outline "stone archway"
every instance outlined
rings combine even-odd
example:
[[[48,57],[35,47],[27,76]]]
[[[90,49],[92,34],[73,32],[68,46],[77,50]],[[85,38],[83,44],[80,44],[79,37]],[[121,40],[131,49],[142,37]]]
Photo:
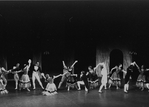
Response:
[[[110,53],[110,65],[109,66],[111,71],[111,67],[112,68],[117,65],[120,64],[124,65],[123,64],[123,52],[121,50],[117,49],[113,49]]]

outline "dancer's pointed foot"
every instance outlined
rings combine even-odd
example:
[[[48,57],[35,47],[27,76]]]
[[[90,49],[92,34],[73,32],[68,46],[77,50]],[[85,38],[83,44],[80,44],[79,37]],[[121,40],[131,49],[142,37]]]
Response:
[[[88,89],[85,89],[86,92],[88,92]]]
[[[101,93],[103,92],[99,90],[98,92]]]
[[[30,92],[30,89],[26,88],[28,89],[26,90]]]
[[[128,91],[124,90],[124,93],[128,93]]]
[[[82,89],[79,88],[76,90],[80,91]]]

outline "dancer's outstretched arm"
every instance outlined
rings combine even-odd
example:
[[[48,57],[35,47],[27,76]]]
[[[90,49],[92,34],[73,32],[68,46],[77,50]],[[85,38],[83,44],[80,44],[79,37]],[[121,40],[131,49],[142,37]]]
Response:
[[[114,67],[110,70],[109,74],[111,74],[113,70],[117,68],[116,66]]]
[[[41,76],[45,79],[46,79],[45,75],[43,74],[45,73],[41,73]]]
[[[128,71],[122,70],[122,72],[126,74],[127,72]]]
[[[77,74],[71,74],[72,76],[76,76],[77,78]]]
[[[134,66],[135,64],[136,66],[137,67],[139,71],[141,71],[140,68],[136,62],[134,62]]]
[[[64,68],[67,69],[67,66],[66,66],[64,61],[62,61],[63,65]]]
[[[6,73],[6,74],[11,72],[11,70],[7,70],[3,67],[1,68],[4,73]]]
[[[94,66],[94,70],[96,70],[100,64],[99,62],[96,66],[95,68]]]
[[[59,77],[63,75],[64,74],[60,74],[58,75],[53,77],[54,79]]]
[[[31,64],[31,59],[29,59],[28,62],[28,68],[30,68]]]
[[[78,61],[76,60],[71,66],[72,69],[74,66]]]
[[[19,71],[10,72],[13,74],[23,72],[23,70],[19,70]]]

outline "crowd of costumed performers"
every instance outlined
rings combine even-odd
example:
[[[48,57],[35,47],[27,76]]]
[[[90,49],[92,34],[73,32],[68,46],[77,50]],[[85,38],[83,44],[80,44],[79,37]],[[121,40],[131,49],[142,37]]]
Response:
[[[126,94],[129,90],[129,85],[131,81],[130,80],[135,77],[134,76],[134,72],[135,72],[134,68],[137,68],[138,73],[138,77],[136,81],[136,87],[138,87],[142,92],[145,88],[149,90],[149,69],[145,68],[146,67],[142,64],[140,68],[136,62],[132,62],[127,68],[128,69],[124,70],[122,64],[119,64],[112,68],[108,73],[105,62],[99,63],[94,67],[90,66],[88,66],[88,71],[81,70],[80,74],[75,74],[74,71],[74,67],[76,63],[78,63],[77,59],[71,66],[66,66],[65,62],[63,61],[62,60],[63,70],[62,74],[54,75],[48,74],[44,74],[41,69],[40,66],[40,62],[35,62],[37,63],[33,65],[31,59],[29,59],[27,64],[24,64],[23,68],[21,70],[20,64],[18,63],[9,70],[6,70],[4,67],[0,67],[0,94],[8,94],[8,90],[6,89],[7,83],[6,75],[11,74],[14,76],[15,85],[14,88],[16,90],[25,90],[30,91],[31,87],[31,83],[32,81],[32,86],[34,91],[36,89],[36,85],[35,81],[37,80],[42,90],[42,94],[48,96],[57,94],[57,90],[61,89],[63,84],[66,84],[67,90],[68,91],[73,88],[79,91],[80,91],[83,87],[86,92],[88,92],[93,89],[99,87],[98,93],[102,93],[103,89],[111,88],[111,86],[115,86],[117,90],[118,88],[119,90],[122,85],[121,80],[123,79],[123,75],[120,74],[125,74],[124,81],[124,91]],[[57,88],[54,81],[54,80],[58,78],[61,78]],[[44,78],[46,85],[44,88],[41,78]],[[96,69],[100,69],[101,76],[99,77]],[[28,72],[32,72],[31,80],[30,80]],[[22,76],[19,76],[19,73],[23,73]],[[33,67],[32,71],[31,69],[31,63]]]

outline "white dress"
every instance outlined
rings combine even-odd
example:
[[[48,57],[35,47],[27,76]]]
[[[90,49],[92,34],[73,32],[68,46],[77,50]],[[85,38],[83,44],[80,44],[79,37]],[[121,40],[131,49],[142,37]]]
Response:
[[[106,85],[107,81],[107,70],[105,64],[103,63],[102,65],[103,67],[101,71],[102,79],[101,78],[101,83],[104,85]]]
[[[50,77],[47,79],[48,83],[46,87],[45,91],[42,92],[42,94],[47,96],[57,94],[57,89],[55,84],[54,83],[54,78]]]

